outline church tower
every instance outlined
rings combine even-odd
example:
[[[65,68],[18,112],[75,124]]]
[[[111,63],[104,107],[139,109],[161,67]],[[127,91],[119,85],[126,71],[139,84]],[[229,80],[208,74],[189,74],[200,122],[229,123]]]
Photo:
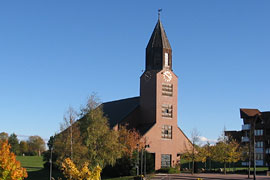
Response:
[[[191,148],[192,144],[181,129],[177,125],[177,116],[178,78],[174,73],[172,69],[172,50],[164,29],[159,17],[146,48],[145,70],[140,78],[140,96],[138,97],[124,99],[103,104],[103,110],[109,119],[111,128],[116,129],[122,124],[128,124],[130,128],[134,128],[140,132],[142,136],[142,140],[146,143],[146,150],[154,156],[155,170],[167,167],[173,167],[180,162],[180,157],[186,150]]]
[[[146,48],[146,64],[145,71],[140,79],[140,103],[142,114],[141,124],[147,124],[156,123],[177,124],[177,77],[172,71],[172,50],[164,29],[162,24],[159,18],[150,39]]]

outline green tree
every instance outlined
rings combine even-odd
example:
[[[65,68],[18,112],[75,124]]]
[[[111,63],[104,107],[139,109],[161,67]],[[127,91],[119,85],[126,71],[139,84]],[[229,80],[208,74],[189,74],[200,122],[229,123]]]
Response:
[[[241,158],[242,152],[239,144],[234,140],[229,141],[225,134],[223,133],[216,144],[213,148],[213,156],[212,156],[214,160],[224,164],[224,174],[226,174],[226,164],[229,163],[233,163],[238,162]]]
[[[86,153],[87,151],[86,147],[83,143],[83,139],[80,130],[80,122],[75,120],[77,120],[77,114],[74,109],[70,107],[64,116],[64,122],[62,123],[60,128],[61,132],[55,136],[53,144],[53,151],[54,153],[57,157],[57,164],[59,167],[64,160],[64,159],[69,158],[74,162],[76,166],[80,167],[84,164],[83,163],[87,161],[86,157]]]
[[[8,142],[11,146],[11,149],[10,150],[16,155],[18,155],[20,151],[19,148],[19,141],[16,134],[14,133],[12,133],[8,138]]]
[[[19,148],[20,146],[20,154],[23,155],[27,154],[28,152],[28,143],[25,141],[20,141]]]
[[[43,139],[39,136],[30,136],[27,142],[28,143],[29,151],[30,152],[34,155],[42,156],[41,155],[41,153],[45,151],[45,143]]]
[[[102,108],[100,106],[96,108],[90,108],[89,111],[80,122],[82,135],[84,139],[84,142],[88,150],[87,155],[88,160],[89,158],[89,164],[92,168],[98,165],[103,168],[107,165],[115,165],[116,159],[121,157],[123,150],[122,146],[118,140],[118,132],[110,129],[108,123],[108,119],[104,116]]]

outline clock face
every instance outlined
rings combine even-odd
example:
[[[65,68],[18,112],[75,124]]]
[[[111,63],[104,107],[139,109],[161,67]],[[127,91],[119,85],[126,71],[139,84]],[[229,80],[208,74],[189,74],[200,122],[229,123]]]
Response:
[[[144,77],[146,81],[149,81],[150,80],[152,76],[150,72],[148,71],[146,72]]]
[[[163,77],[166,82],[170,82],[172,78],[172,74],[168,71],[166,71],[163,73]]]

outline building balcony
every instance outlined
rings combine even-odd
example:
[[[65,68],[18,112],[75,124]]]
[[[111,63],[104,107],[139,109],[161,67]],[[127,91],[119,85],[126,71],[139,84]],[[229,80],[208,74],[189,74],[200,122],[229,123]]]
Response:
[[[256,153],[263,153],[263,148],[255,148]]]
[[[263,166],[263,160],[256,160],[256,166]]]
[[[242,126],[242,130],[250,130],[250,126],[251,128],[250,124],[245,124],[243,125]]]
[[[249,142],[249,138],[247,137],[242,137],[241,140],[243,142]]]

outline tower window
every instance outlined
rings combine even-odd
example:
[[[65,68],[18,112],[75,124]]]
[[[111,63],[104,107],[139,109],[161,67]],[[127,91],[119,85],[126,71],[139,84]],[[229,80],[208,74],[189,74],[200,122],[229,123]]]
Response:
[[[172,113],[173,109],[172,105],[164,104],[162,106],[162,117],[172,118]]]
[[[167,125],[163,125],[162,128],[162,133],[161,137],[165,139],[172,139],[172,126]]]
[[[172,96],[173,94],[173,85],[172,84],[162,83],[162,95],[165,96]]]
[[[169,67],[169,60],[168,53],[165,53],[165,67]]]

